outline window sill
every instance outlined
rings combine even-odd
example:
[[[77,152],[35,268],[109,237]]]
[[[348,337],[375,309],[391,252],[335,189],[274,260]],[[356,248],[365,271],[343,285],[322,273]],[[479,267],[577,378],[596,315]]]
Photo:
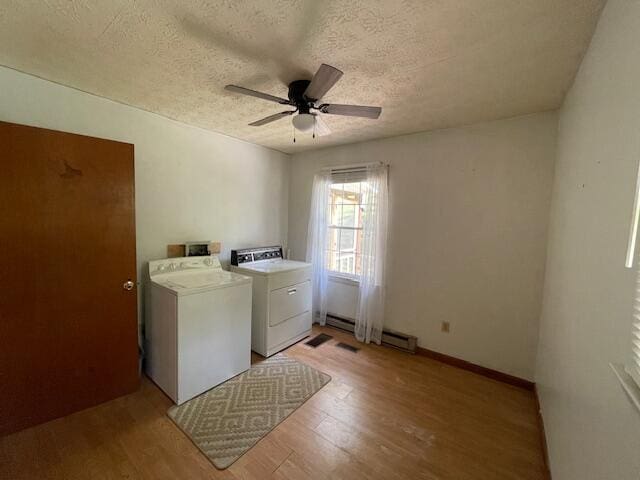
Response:
[[[355,277],[348,276],[337,273],[330,272],[328,275],[329,279],[330,280],[335,282],[353,286],[359,286],[359,278]]]
[[[615,364],[611,363],[610,366],[614,372],[627,396],[636,409],[640,412],[640,388],[622,364]]]

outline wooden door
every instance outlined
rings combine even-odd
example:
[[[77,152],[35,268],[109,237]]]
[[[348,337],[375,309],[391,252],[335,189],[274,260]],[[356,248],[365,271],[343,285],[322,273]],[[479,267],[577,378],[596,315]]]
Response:
[[[138,385],[137,322],[133,145],[78,135],[0,122],[0,435],[53,419],[134,391]],[[133,282],[133,289],[125,290],[127,279]]]

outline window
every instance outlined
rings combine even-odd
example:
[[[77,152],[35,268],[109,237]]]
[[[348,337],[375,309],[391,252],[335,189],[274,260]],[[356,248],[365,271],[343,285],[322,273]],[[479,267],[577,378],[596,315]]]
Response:
[[[340,168],[323,169],[314,175],[307,238],[307,259],[312,265],[314,314],[320,323],[324,324],[327,316],[329,277],[341,276],[357,281],[357,309],[355,313],[355,336],[360,341],[381,343],[383,323],[385,284],[385,267],[388,215],[388,166],[380,162],[371,164],[344,166]]]
[[[636,286],[633,307],[631,339],[631,359],[626,366],[621,364],[610,364],[617,377],[628,396],[636,408],[640,410],[640,261],[636,266]],[[626,268],[634,268],[634,256],[636,248],[637,239],[640,216],[640,165],[636,177],[635,195],[629,231],[629,235],[626,259],[625,264]]]
[[[337,177],[331,184],[328,201],[329,216],[328,229],[328,240],[327,244],[328,252],[327,259],[329,271],[351,277],[359,277],[361,270],[361,253],[363,218],[363,209],[362,198],[367,186],[365,181],[355,181],[351,179]]]

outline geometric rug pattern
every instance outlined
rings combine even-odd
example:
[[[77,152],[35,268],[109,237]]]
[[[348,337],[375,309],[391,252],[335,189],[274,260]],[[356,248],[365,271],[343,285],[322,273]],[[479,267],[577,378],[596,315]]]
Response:
[[[278,354],[252,366],[252,368],[179,406],[174,406],[168,411],[168,415],[218,469],[227,468],[276,426],[331,380],[329,376],[282,354]]]

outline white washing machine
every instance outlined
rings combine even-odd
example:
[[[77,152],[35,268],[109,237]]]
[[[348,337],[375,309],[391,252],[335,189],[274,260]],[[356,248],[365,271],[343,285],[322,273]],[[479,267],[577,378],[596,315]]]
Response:
[[[150,378],[178,405],[247,370],[251,362],[251,334],[252,278],[223,270],[217,256],[164,259],[149,262],[150,287],[145,328],[146,362],[146,371]]]
[[[253,276],[252,341],[252,350],[266,357],[274,354],[310,335],[312,323],[312,307],[311,264],[302,262],[283,259],[281,246],[231,250],[231,271]]]

